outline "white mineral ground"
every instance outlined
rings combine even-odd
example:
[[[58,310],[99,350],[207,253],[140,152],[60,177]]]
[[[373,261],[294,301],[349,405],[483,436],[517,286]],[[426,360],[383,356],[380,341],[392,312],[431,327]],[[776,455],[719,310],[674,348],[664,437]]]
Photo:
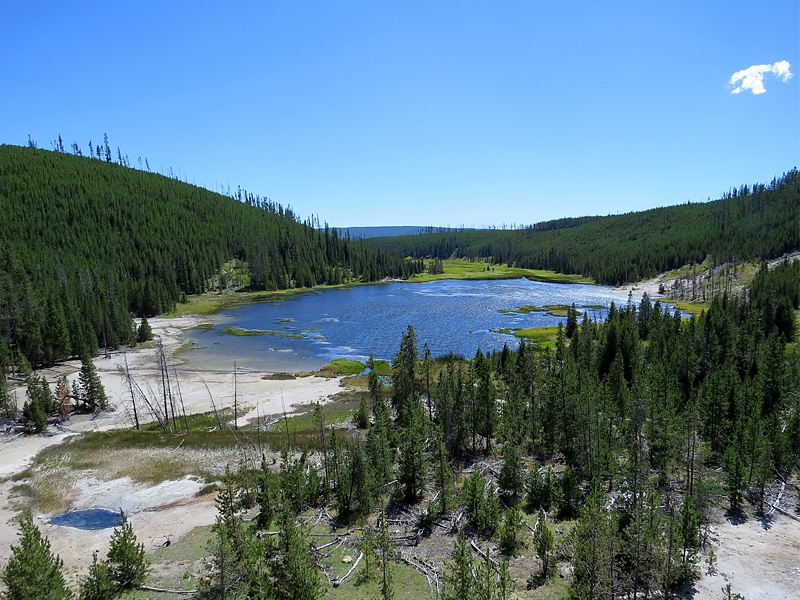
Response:
[[[160,385],[156,346],[151,343],[145,346],[102,355],[94,361],[113,410],[98,414],[73,416],[60,431],[51,426],[49,434],[37,436],[0,436],[0,566],[5,564],[18,537],[16,524],[13,520],[21,507],[11,499],[11,488],[18,483],[7,478],[25,470],[39,451],[78,433],[131,427],[133,423],[129,389],[119,370],[126,358],[131,375],[144,391],[149,386],[157,395]],[[101,480],[102,474],[81,480],[65,494],[72,509],[105,508],[116,511],[122,508],[129,515],[138,539],[151,551],[168,539],[176,543],[196,527],[213,524],[217,512],[211,495],[195,497],[204,484],[191,477],[147,486],[125,477]],[[262,378],[266,373],[238,370],[236,389],[241,424],[247,420],[289,412],[301,405],[325,401],[342,390],[341,379],[312,376],[281,380]],[[69,579],[74,582],[89,567],[94,549],[105,554],[112,529],[89,531],[50,524],[51,514],[34,514],[34,522],[51,542],[53,551],[63,559]],[[233,408],[234,400],[233,369],[223,370],[196,370],[177,364],[181,395],[188,415],[213,411],[210,391],[216,409]],[[186,316],[173,318],[155,318],[149,321],[154,334],[170,355],[185,343],[184,331],[210,321],[208,317]],[[41,372],[53,387],[56,379],[64,374],[71,381],[77,377],[80,361],[69,361]],[[137,406],[141,420],[148,420],[139,399]],[[24,400],[24,389],[17,392],[19,405]],[[141,460],[152,460],[144,450]]]

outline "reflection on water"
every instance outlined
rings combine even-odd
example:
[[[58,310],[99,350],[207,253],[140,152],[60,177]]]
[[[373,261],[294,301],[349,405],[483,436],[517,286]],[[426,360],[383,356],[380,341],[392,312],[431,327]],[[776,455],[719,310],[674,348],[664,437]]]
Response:
[[[399,282],[301,293],[290,296],[283,302],[246,305],[216,317],[218,325],[212,330],[191,332],[197,348],[185,355],[191,366],[227,370],[236,359],[238,367],[265,371],[301,371],[318,369],[335,358],[365,359],[371,351],[377,359],[392,359],[398,348],[402,332],[410,325],[414,326],[420,351],[426,342],[434,357],[452,352],[468,357],[473,357],[479,347],[484,353],[502,349],[504,343],[516,349],[518,338],[496,331],[559,324],[567,319],[536,311],[505,314],[497,311],[509,311],[526,306],[569,305],[584,306],[592,319],[603,319],[612,301],[619,305],[628,302],[628,295],[602,286],[553,284],[521,280],[459,282],[448,280],[425,283]],[[221,324],[268,333],[262,335],[237,336],[220,333]],[[641,296],[632,299],[638,305]]]

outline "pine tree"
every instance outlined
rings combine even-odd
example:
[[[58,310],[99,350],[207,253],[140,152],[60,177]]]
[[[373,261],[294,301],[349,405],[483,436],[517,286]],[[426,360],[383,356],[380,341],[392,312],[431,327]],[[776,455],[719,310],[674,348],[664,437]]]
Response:
[[[438,493],[437,499],[440,510],[440,514],[448,514],[452,506],[451,501],[453,494],[454,480],[450,462],[443,438],[441,427],[437,429],[435,456],[433,458],[434,464],[436,488]]]
[[[147,320],[147,316],[143,314],[141,323],[137,331],[137,343],[143,343],[148,341],[153,338],[152,330]]]
[[[144,543],[138,543],[131,524],[127,519],[123,511],[120,512],[121,525],[113,531],[110,541],[110,545],[108,553],[109,569],[109,575],[121,590],[129,590],[143,584],[149,571],[149,562],[145,556]]]
[[[568,308],[567,315],[567,321],[564,333],[567,339],[571,339],[575,333],[578,327],[577,312],[575,303],[572,303],[571,307]]]
[[[379,566],[379,575],[381,579],[381,596],[382,600],[392,600],[394,597],[394,587],[393,570],[391,562],[394,558],[396,552],[394,543],[391,538],[391,534],[389,528],[386,517],[385,506],[381,514],[378,544],[380,549]]]
[[[682,568],[683,570],[682,577],[689,577],[696,561],[696,556],[702,542],[699,533],[699,513],[696,508],[692,496],[687,494],[681,507],[680,512],[680,539]]]
[[[8,418],[8,419],[12,418],[16,412],[16,407],[10,394],[8,388],[8,386],[4,371],[2,367],[2,362],[0,362],[0,417]]]
[[[740,510],[741,504],[744,499],[744,495],[746,484],[745,468],[737,444],[731,444],[728,448],[725,454],[726,480],[726,489],[730,505],[731,512]]]
[[[446,564],[444,573],[445,585],[442,591],[442,600],[476,600],[476,584],[473,572],[473,564],[471,552],[463,528],[453,546],[452,560]]]
[[[368,481],[372,486],[372,495],[376,499],[384,493],[384,487],[393,477],[393,472],[395,451],[391,441],[392,428],[384,398],[378,398],[374,410],[375,420],[374,424],[367,433],[366,448],[367,467],[369,471]]]
[[[357,425],[359,429],[367,429],[369,426],[369,410],[367,404],[366,397],[362,395],[359,406],[359,408],[356,414],[355,419]]]
[[[274,582],[274,592],[276,600],[317,600],[323,593],[319,577],[314,566],[314,555],[309,549],[308,539],[303,526],[297,526],[295,519],[288,506],[284,503],[279,515],[281,533],[279,539],[277,549],[279,559],[272,563],[272,574]]]
[[[412,400],[406,404],[407,424],[402,433],[403,437],[400,446],[400,466],[399,481],[403,485],[405,499],[409,502],[417,502],[424,487],[427,470],[427,464],[425,454],[425,424],[426,418],[418,401]]]
[[[482,517],[485,511],[484,506],[485,505],[484,492],[485,480],[476,469],[465,482],[463,487],[464,489],[463,497],[467,521],[468,524],[479,529],[483,528]]]
[[[495,569],[491,557],[491,548],[487,546],[484,555],[477,568],[477,589],[476,600],[496,600],[497,579],[495,573]]]
[[[563,474],[561,484],[561,492],[559,496],[558,508],[559,518],[571,518],[575,513],[580,495],[577,479],[572,469],[567,465]]]
[[[47,429],[47,418],[46,414],[37,400],[30,400],[23,405],[23,417],[30,423],[29,427],[33,430],[34,433],[44,433]]]
[[[585,506],[581,509],[579,518],[573,531],[573,561],[574,575],[570,588],[570,598],[577,600],[592,600],[612,597],[615,557],[617,545],[615,536],[616,522],[605,506],[605,497],[600,486],[595,486],[587,496]]]
[[[367,377],[368,381],[368,386],[373,412],[376,410],[376,406],[379,399],[381,385],[380,378],[375,369],[375,360],[372,352],[371,351],[366,365],[369,370]]]
[[[51,553],[49,540],[42,537],[38,528],[34,525],[30,514],[26,514],[21,520],[19,545],[11,547],[11,555],[7,564],[0,577],[5,585],[7,600],[67,600],[72,598],[72,594],[67,587],[62,573],[63,561]]]
[[[82,358],[79,377],[80,385],[81,398],[86,407],[90,410],[98,409],[105,410],[108,402],[105,390],[100,379],[95,366],[91,358],[86,353]]]
[[[515,505],[524,491],[524,468],[519,455],[519,450],[517,446],[511,443],[506,443],[503,447],[503,457],[504,461],[498,479],[499,486],[507,500],[510,504]]]
[[[104,561],[99,561],[97,550],[93,555],[93,561],[86,576],[80,581],[80,600],[113,600],[117,598],[121,595],[122,591],[111,577],[108,563]]]
[[[265,530],[269,528],[274,517],[274,506],[278,496],[279,483],[266,462],[266,458],[262,454],[261,467],[261,471],[258,476],[257,490],[257,502],[259,507],[259,511],[256,517],[256,527],[260,530]]]
[[[553,534],[542,515],[542,513],[539,513],[537,520],[533,542],[535,551],[541,563],[541,578],[548,578],[552,565],[551,561],[555,542]]]
[[[375,565],[376,556],[375,552],[376,548],[376,538],[375,531],[371,526],[366,526],[364,530],[364,534],[360,542],[359,547],[364,554],[364,568],[360,573],[357,580],[357,584],[369,583],[375,579],[376,575],[376,563]]]
[[[505,517],[500,532],[500,546],[502,553],[506,556],[514,556],[522,546],[521,534],[522,528],[522,517],[520,513],[517,509],[513,507],[505,512]]]
[[[392,364],[393,370],[392,374],[393,390],[392,404],[398,414],[401,424],[405,424],[408,420],[406,406],[418,398],[416,378],[416,366],[418,355],[416,336],[413,328],[410,324],[402,335],[400,348]]]
[[[247,600],[251,598],[272,599],[271,564],[274,554],[270,538],[258,539],[255,528],[245,526],[241,515],[237,510],[236,491],[233,484],[233,478],[227,469],[223,480],[225,487],[220,491],[216,501],[218,513],[213,530],[216,535],[209,541],[211,570],[199,583],[199,597],[205,600]]]
[[[497,600],[510,600],[512,592],[514,591],[514,584],[511,578],[508,559],[503,557],[500,564],[497,591]]]
[[[52,414],[56,408],[52,393],[48,384],[44,377],[32,375],[28,377],[26,384],[27,394],[32,404],[36,402],[45,414]]]
[[[492,373],[489,359],[485,358],[479,347],[473,360],[472,369],[475,384],[473,388],[474,399],[473,412],[473,419],[474,427],[473,438],[477,433],[485,438],[485,450],[487,454],[491,451],[491,441],[494,434],[494,429],[496,422],[497,409],[496,404],[496,389],[491,377]]]

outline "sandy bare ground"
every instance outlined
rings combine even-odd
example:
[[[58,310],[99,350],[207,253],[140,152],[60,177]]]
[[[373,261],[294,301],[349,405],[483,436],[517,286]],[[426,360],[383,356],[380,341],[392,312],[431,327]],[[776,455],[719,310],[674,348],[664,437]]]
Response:
[[[615,291],[622,292],[633,292],[634,297],[641,297],[642,294],[647,293],[650,298],[659,298],[663,296],[659,291],[660,286],[664,280],[664,275],[662,274],[648,280],[613,288]]]
[[[733,592],[743,595],[748,600],[790,600],[800,598],[800,522],[778,513],[770,519],[758,519],[751,515],[743,521],[729,519],[720,514],[709,532],[709,542],[717,557],[717,568],[715,573],[708,573],[703,567],[704,575],[694,586],[693,593],[685,597],[700,600],[723,598],[722,588],[730,582]]]
[[[133,422],[130,389],[120,371],[127,361],[131,376],[145,393],[153,392],[153,398],[161,396],[161,375],[158,369],[156,344],[151,343],[143,347],[110,353],[94,360],[113,410],[93,415],[74,416],[59,429],[50,428],[51,434],[36,436],[0,437],[0,566],[5,564],[17,539],[17,529],[13,521],[21,507],[9,497],[16,482],[7,479],[26,470],[39,451],[79,433],[132,427]],[[66,492],[66,501],[72,509],[102,508],[126,510],[139,540],[151,551],[167,541],[178,542],[196,527],[213,524],[216,514],[212,495],[195,497],[204,484],[190,477],[149,486],[136,483],[126,477],[106,480],[98,473],[87,476]],[[239,370],[236,377],[236,395],[241,425],[251,419],[263,419],[306,404],[325,401],[342,390],[340,378],[326,378],[313,376],[282,380],[264,379],[265,373]],[[60,555],[71,580],[75,582],[90,564],[93,550],[106,553],[112,529],[88,531],[49,524],[50,514],[34,514],[34,521],[51,541],[53,551]],[[173,374],[177,374],[181,396],[187,415],[234,407],[234,377],[231,371],[193,370],[176,364]],[[170,355],[184,343],[183,332],[210,319],[191,316],[175,318],[157,318],[150,321],[154,334]],[[71,381],[76,378],[80,367],[79,361],[71,361],[41,372],[52,385],[63,374]],[[152,417],[139,398],[137,405],[140,421],[152,421]],[[18,404],[23,404],[24,389],[17,391]]]
[[[153,341],[145,347],[114,352],[95,358],[94,362],[114,410],[102,413],[91,419],[73,419],[65,426],[74,431],[104,430],[133,426],[133,415],[129,385],[120,373],[126,362],[135,382],[151,399],[163,397],[161,374],[158,368],[157,347]],[[342,390],[339,378],[305,377],[282,380],[264,379],[267,373],[239,369],[236,378],[236,397],[240,416],[252,410],[252,416],[280,414],[284,408],[289,411],[300,405],[323,401]],[[196,414],[234,406],[234,375],[232,370],[200,370],[188,368],[170,360],[170,374],[177,373],[178,387],[172,379],[173,393],[180,395],[187,414]],[[155,318],[149,321],[154,333],[169,356],[185,342],[183,332],[210,319],[194,316],[171,318]],[[71,381],[77,378],[80,365],[79,361],[70,361],[42,372],[52,383],[63,374]],[[136,403],[140,420],[153,421],[140,398]]]

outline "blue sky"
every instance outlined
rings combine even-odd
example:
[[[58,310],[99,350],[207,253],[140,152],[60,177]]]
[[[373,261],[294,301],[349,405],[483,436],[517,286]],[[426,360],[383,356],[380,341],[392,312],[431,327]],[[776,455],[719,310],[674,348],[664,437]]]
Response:
[[[172,170],[190,182],[210,188],[239,186],[336,226],[525,224],[559,217],[624,212],[719,197],[728,187],[767,181],[798,164],[800,156],[800,7],[792,1],[634,2],[388,2],[38,2],[7,2],[0,11],[5,26],[0,42],[0,143],[25,145],[29,134],[45,149],[60,133],[66,145],[76,141],[85,153],[107,133],[114,152],[118,145],[135,166],[140,155],[155,170]],[[733,74],[762,64],[771,67],[752,70],[731,84]],[[790,76],[773,65],[787,60]],[[738,84],[756,83],[736,94]]]

